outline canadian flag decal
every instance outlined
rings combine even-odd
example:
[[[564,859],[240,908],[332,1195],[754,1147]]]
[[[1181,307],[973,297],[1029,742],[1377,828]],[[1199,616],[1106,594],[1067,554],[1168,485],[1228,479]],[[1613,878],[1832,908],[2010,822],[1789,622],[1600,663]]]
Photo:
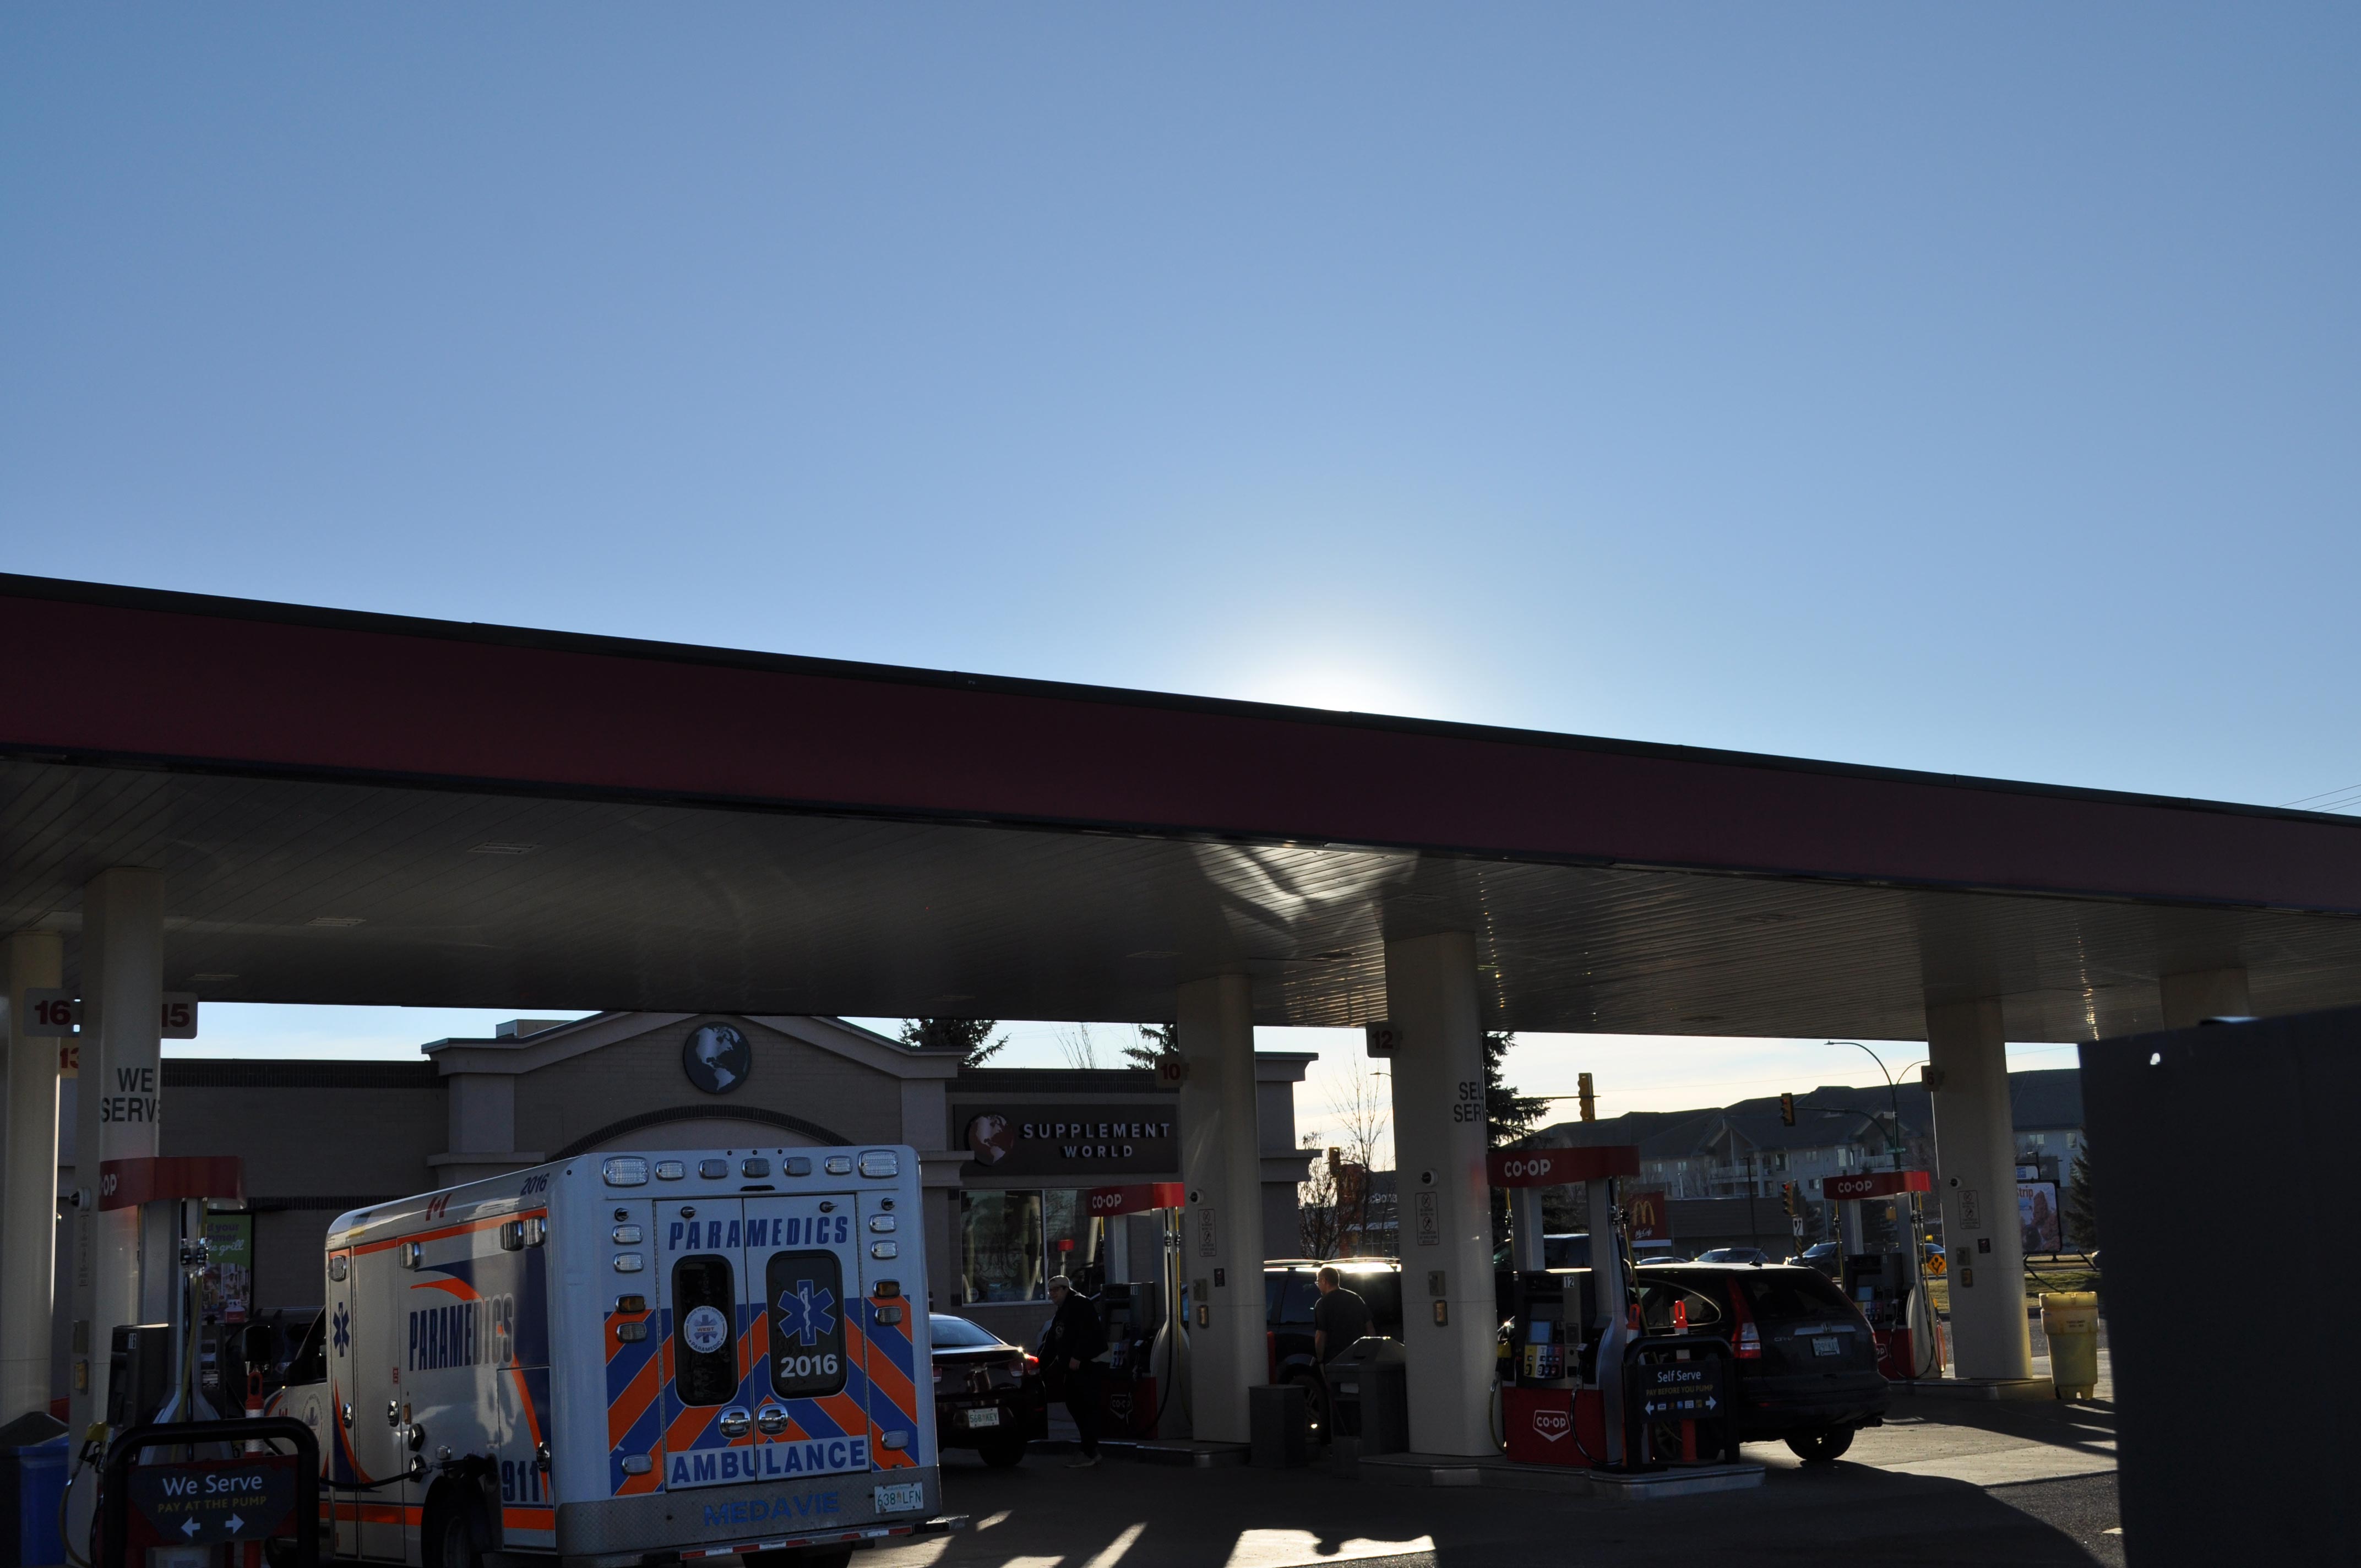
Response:
[[[1570,1413],[1564,1410],[1539,1409],[1533,1412],[1532,1424],[1535,1433],[1546,1442],[1563,1441],[1570,1431]]]

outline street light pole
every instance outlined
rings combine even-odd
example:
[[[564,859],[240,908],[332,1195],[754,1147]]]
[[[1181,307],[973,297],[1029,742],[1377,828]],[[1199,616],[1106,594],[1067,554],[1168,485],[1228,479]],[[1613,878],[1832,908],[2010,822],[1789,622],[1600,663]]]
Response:
[[[1897,1081],[1875,1052],[1861,1042],[1829,1040],[1823,1043],[1829,1045],[1851,1045],[1862,1050],[1878,1067],[1888,1086],[1892,1113],[1892,1135],[1890,1149],[1894,1169],[1900,1172],[1904,1164],[1902,1148]]]

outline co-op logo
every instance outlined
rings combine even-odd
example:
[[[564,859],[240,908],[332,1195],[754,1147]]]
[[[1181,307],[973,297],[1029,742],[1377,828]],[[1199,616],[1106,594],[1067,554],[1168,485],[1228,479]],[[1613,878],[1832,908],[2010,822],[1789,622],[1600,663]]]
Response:
[[[1565,1410],[1538,1409],[1532,1414],[1532,1422],[1533,1432],[1545,1441],[1554,1442],[1565,1439],[1569,1435],[1571,1425],[1570,1414]]]
[[[1503,1179],[1515,1179],[1530,1176],[1546,1176],[1554,1169],[1554,1161],[1547,1156],[1519,1159],[1515,1158],[1505,1161],[1500,1168]]]
[[[1123,1210],[1126,1206],[1126,1195],[1121,1192],[1097,1192],[1090,1195],[1088,1202],[1091,1212],[1096,1215]]]

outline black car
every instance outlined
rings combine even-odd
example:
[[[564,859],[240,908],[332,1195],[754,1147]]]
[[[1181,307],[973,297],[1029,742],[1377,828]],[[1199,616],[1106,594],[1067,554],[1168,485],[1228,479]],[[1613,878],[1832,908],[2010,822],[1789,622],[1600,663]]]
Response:
[[[1697,1264],[1650,1267],[1638,1277],[1642,1320],[1652,1331],[1668,1331],[1683,1319],[1690,1331],[1713,1333],[1731,1345],[1738,1375],[1737,1406],[1741,1442],[1780,1439],[1806,1462],[1833,1460],[1846,1451],[1859,1428],[1881,1424],[1890,1398],[1869,1323],[1836,1285],[1816,1268],[1802,1265]]]
[[[1265,1275],[1269,1381],[1275,1384],[1297,1381],[1306,1387],[1315,1432],[1325,1430],[1326,1394],[1313,1344],[1313,1311],[1319,1298],[1316,1279],[1320,1267],[1334,1266],[1343,1276],[1343,1286],[1361,1295],[1371,1312],[1368,1334],[1400,1339],[1402,1332],[1402,1302],[1400,1262],[1392,1259],[1334,1259],[1325,1264],[1316,1260],[1290,1260],[1267,1263]]]
[[[1823,1241],[1808,1247],[1789,1261],[1813,1267],[1830,1278],[1839,1278],[1842,1266],[1842,1252],[1838,1243],[1831,1241]]]
[[[1048,1405],[1037,1358],[965,1318],[930,1313],[933,1383],[939,1447],[975,1449],[988,1465],[1011,1467],[1022,1461],[1027,1441],[1047,1437]]]

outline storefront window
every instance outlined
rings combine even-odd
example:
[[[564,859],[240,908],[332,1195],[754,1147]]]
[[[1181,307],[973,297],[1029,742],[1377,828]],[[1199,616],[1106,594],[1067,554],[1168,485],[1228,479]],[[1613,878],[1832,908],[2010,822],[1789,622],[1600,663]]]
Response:
[[[1075,1274],[1095,1260],[1093,1225],[1077,1189],[1038,1190],[978,1190],[962,1193],[962,1299],[972,1303],[1046,1299],[1046,1279],[1060,1273]]]
[[[1074,1274],[1093,1261],[1092,1225],[1076,1190],[1051,1190],[1042,1193],[1045,1237],[1050,1274]]]
[[[972,1191],[962,1194],[962,1299],[972,1302],[1026,1301],[1044,1298],[1046,1275],[1043,1268],[1042,1194],[1037,1191]]]

